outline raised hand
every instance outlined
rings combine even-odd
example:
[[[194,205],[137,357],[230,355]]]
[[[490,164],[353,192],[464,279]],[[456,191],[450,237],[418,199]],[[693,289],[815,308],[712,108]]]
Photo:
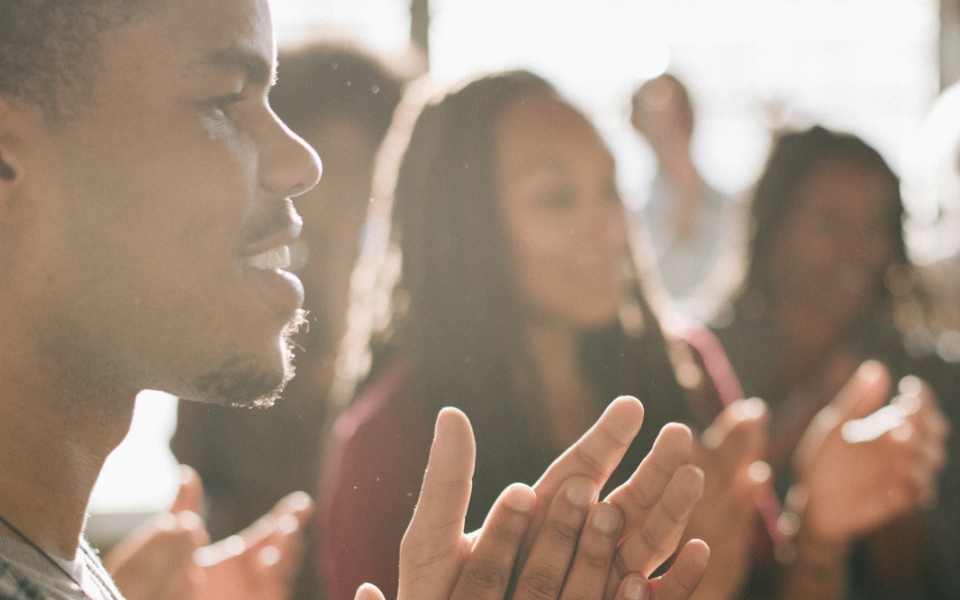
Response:
[[[763,460],[766,448],[768,414],[765,404],[757,398],[733,402],[721,412],[704,432],[699,443],[694,445],[693,460],[704,472],[705,484],[703,497],[694,512],[684,536],[703,539],[711,548],[711,561],[694,597],[715,599],[734,598],[740,593],[749,568],[758,514],[756,506],[763,492],[773,493],[769,486],[770,468]]]
[[[273,509],[241,532],[214,544],[200,548],[194,553],[194,560],[203,569],[205,584],[198,595],[198,600],[284,600],[290,596],[294,580],[300,568],[302,555],[302,530],[313,512],[313,503],[305,492],[294,492],[279,501]]]
[[[239,534],[211,545],[203,523],[198,515],[202,502],[202,485],[196,473],[188,467],[183,467],[181,487],[170,511],[154,517],[117,546],[103,561],[127,600],[282,600],[290,596],[294,577],[300,564],[301,530],[312,512],[312,502],[306,494],[295,493],[281,500],[270,512]]]
[[[628,481],[610,493],[606,500],[619,507],[625,513],[626,523],[608,590],[615,589],[620,578],[634,572],[648,576],[674,552],[692,511],[703,491],[703,474],[689,463],[693,435],[686,426],[671,422],[662,429],[648,455]],[[620,397],[610,404],[596,424],[550,466],[534,487],[539,500],[537,512],[527,536],[527,544],[538,533],[547,505],[562,482],[572,476],[584,476],[594,481],[599,491],[618,464],[642,425],[644,408],[636,398]]]
[[[664,577],[647,582],[647,575],[672,553],[703,487],[702,474],[695,467],[685,466],[690,446],[690,431],[681,426],[666,427],[650,455],[631,480],[612,494],[610,503],[595,504],[597,494],[640,427],[643,412],[638,400],[623,398],[613,402],[595,426],[551,466],[533,489],[518,484],[507,488],[495,504],[478,534],[464,535],[463,524],[468,502],[475,450],[469,423],[463,414],[451,408],[441,412],[417,510],[401,546],[399,599],[502,598],[508,587],[517,557],[525,546],[513,597],[565,598],[594,589],[589,597],[658,598],[677,600],[688,598],[701,578],[709,551],[703,542],[690,541]],[[374,598],[380,593],[370,585],[359,589],[357,597]],[[579,538],[574,535],[586,524]]]
[[[170,511],[153,517],[110,551],[104,558],[104,565],[113,577],[116,584],[128,600],[198,600],[197,594],[202,584],[203,573],[193,560],[194,550],[210,543],[204,524],[198,515],[202,501],[202,485],[196,472],[188,467],[181,467],[181,487]]]
[[[832,402],[818,413],[798,446],[794,461],[800,486],[797,491],[804,535],[825,544],[843,544],[935,497],[935,478],[945,459],[944,443],[948,427],[929,388],[917,378],[908,377],[901,382],[899,395],[888,406],[886,402],[891,384],[889,373],[880,363],[869,361],[861,366]]]

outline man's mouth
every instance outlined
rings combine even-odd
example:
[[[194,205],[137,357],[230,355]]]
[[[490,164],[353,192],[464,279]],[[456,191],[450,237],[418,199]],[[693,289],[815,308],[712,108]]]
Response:
[[[281,245],[267,250],[258,254],[247,257],[243,261],[246,265],[258,270],[269,270],[286,269],[291,266],[291,260],[290,247],[286,245]]]

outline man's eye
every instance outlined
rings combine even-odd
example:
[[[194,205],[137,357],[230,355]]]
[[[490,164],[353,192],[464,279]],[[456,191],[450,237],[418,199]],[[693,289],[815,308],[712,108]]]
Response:
[[[243,94],[239,93],[234,93],[222,96],[208,100],[205,104],[209,109],[218,113],[218,116],[226,117],[230,107],[244,100]]]

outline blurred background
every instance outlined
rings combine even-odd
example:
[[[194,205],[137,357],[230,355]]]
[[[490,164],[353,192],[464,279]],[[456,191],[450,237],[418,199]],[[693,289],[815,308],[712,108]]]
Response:
[[[913,258],[922,264],[955,251],[960,235],[942,235],[942,231],[956,231],[956,202],[935,191],[929,167],[944,127],[927,116],[939,92],[960,78],[960,1],[949,0],[271,0],[279,45],[292,46],[319,36],[353,38],[386,55],[404,53],[411,42],[427,53],[430,72],[440,81],[454,81],[477,71],[520,66],[544,75],[594,119],[616,155],[624,199],[638,210],[657,167],[651,151],[629,124],[630,93],[641,83],[668,70],[688,85],[697,113],[693,158],[710,185],[727,194],[739,194],[751,186],[768,151],[772,130],[786,126],[804,127],[816,123],[857,134],[880,150],[903,179],[910,220],[908,227]],[[110,458],[93,496],[91,529],[106,532],[165,508],[174,496],[178,473],[167,446],[176,421],[176,399],[156,392],[143,392],[138,400],[136,416],[129,437]]]

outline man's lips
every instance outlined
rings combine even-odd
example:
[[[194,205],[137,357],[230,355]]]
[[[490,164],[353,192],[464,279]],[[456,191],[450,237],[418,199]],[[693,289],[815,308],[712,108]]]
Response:
[[[243,269],[246,275],[255,281],[257,286],[264,295],[268,304],[277,308],[286,313],[291,313],[302,307],[304,299],[303,285],[297,277],[284,269],[290,267],[290,251],[289,246],[280,246],[243,259]]]
[[[244,272],[254,280],[270,305],[276,307],[286,313],[291,313],[302,307],[304,299],[303,285],[296,276],[285,270],[291,266],[290,246],[296,242],[302,229],[302,220],[293,212],[285,225],[247,247],[241,260]]]

